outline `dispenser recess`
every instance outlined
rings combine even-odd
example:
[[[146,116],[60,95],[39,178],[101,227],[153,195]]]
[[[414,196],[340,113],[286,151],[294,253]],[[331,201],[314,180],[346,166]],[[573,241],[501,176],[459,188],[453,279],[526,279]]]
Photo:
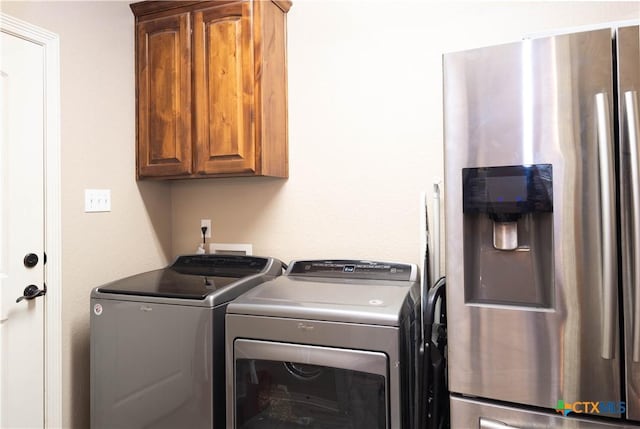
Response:
[[[465,281],[465,296],[467,302],[547,307],[551,305],[553,246],[552,214],[553,206],[552,166],[548,164],[470,168],[462,169],[464,227]]]

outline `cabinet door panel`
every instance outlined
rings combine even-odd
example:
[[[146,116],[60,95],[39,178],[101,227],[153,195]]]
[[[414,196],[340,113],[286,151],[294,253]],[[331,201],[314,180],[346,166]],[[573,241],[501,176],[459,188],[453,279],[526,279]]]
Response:
[[[254,51],[254,69],[259,71],[256,76],[254,91],[255,95],[255,113],[256,147],[260,148],[258,155],[258,169],[265,175],[279,177],[288,177],[287,75],[286,58],[286,13],[276,3],[260,1],[253,3],[254,31],[253,37]]]
[[[190,33],[189,14],[178,15],[142,22],[137,25],[138,126],[138,176],[143,177],[165,176],[190,174],[192,165],[191,138],[191,115],[190,111],[191,77]]]
[[[251,39],[250,3],[236,3],[198,11],[193,14],[194,30],[194,63],[196,142],[195,164],[197,174],[240,174],[255,173],[256,169],[253,118],[253,55]]]

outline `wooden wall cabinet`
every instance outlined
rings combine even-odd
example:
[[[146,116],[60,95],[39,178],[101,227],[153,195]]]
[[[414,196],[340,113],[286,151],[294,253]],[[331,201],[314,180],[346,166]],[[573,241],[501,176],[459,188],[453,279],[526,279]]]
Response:
[[[150,1],[131,4],[136,20],[137,178],[162,178],[173,179],[207,177],[254,176],[288,177],[286,35],[286,14],[291,5],[291,1],[267,1],[263,0],[219,1],[198,2],[172,1]]]

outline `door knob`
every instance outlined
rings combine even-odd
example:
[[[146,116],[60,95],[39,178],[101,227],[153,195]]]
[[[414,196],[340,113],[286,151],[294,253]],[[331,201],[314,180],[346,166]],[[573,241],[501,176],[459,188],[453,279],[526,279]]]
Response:
[[[23,262],[25,267],[30,268],[36,266],[39,260],[37,254],[33,253],[28,253],[24,258]]]
[[[17,297],[16,303],[19,303],[21,301],[25,299],[27,300],[31,300],[37,297],[45,295],[46,291],[46,285],[44,290],[40,290],[36,285],[29,285],[24,289],[23,294],[24,295],[18,298]]]

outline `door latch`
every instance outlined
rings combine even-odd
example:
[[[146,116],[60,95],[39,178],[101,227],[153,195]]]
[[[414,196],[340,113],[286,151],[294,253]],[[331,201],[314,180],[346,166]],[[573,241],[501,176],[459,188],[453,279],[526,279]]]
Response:
[[[23,294],[24,295],[18,298],[17,297],[16,303],[18,303],[23,300],[32,300],[40,296],[42,296],[46,294],[46,284],[44,290],[39,290],[38,286],[31,284],[33,285],[29,285],[24,289]]]

